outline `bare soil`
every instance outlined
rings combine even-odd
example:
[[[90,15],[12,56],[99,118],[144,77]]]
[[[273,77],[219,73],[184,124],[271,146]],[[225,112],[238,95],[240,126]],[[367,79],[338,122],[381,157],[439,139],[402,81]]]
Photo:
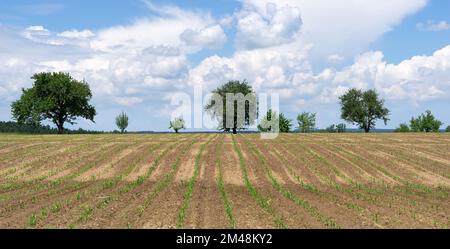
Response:
[[[185,203],[183,227],[188,228],[229,228],[234,220],[236,228],[280,228],[280,222],[287,228],[330,228],[330,220],[339,228],[448,228],[450,224],[450,134],[281,134],[276,140],[261,140],[257,134],[235,135],[221,134],[142,135],[0,136],[0,228],[176,228],[180,221],[180,213]],[[199,171],[191,190],[187,184],[193,179],[196,166]],[[246,183],[243,169],[247,172],[248,182]],[[244,157],[241,163],[238,151]]]

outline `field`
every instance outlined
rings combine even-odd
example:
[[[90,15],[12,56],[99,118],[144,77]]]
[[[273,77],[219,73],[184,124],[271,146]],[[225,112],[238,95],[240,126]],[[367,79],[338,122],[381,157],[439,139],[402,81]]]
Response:
[[[450,224],[450,136],[443,134],[288,134],[273,140],[260,140],[258,135],[191,134],[162,135],[98,135],[46,136],[0,135],[0,228],[448,228]]]

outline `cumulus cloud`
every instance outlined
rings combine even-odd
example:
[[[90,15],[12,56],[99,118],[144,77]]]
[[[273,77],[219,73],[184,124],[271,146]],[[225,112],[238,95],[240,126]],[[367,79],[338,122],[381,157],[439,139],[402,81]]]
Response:
[[[309,56],[310,48],[290,50],[293,45],[289,45],[268,49],[260,49],[248,51],[239,51],[233,57],[227,58],[215,56],[206,59],[197,67],[190,71],[189,80],[193,84],[203,84],[207,89],[211,89],[219,82],[224,82],[230,79],[246,79],[251,82],[257,91],[266,92],[278,92],[285,101],[292,102],[300,99],[309,101],[310,104],[319,104],[336,103],[339,96],[351,88],[369,89],[376,88],[387,100],[404,100],[418,103],[435,99],[442,99],[447,98],[450,91],[450,46],[441,49],[429,56],[416,56],[396,64],[390,64],[385,61],[383,53],[379,51],[367,52],[355,57],[354,63],[340,70],[328,68],[316,74],[312,69],[309,62]]]
[[[217,49],[222,47],[227,41],[227,37],[220,25],[215,25],[213,26],[198,30],[188,29],[183,32],[180,37],[187,45],[196,48],[204,48]]]
[[[434,22],[436,21],[430,20],[425,23],[418,23],[417,25],[417,29],[421,31],[438,31],[449,30],[450,28],[450,24],[446,21]]]
[[[206,12],[186,11],[174,6],[157,6],[148,1],[150,9],[156,14],[146,18],[141,18],[126,26],[116,26],[95,31],[87,29],[83,30],[70,29],[59,33],[52,31],[41,25],[31,26],[19,32],[23,39],[14,35],[17,30],[4,30],[3,35],[0,39],[3,45],[12,47],[6,53],[0,51],[0,58],[4,64],[4,69],[8,68],[9,72],[0,72],[2,76],[9,75],[5,80],[9,83],[2,83],[0,95],[17,96],[20,92],[20,88],[31,85],[30,76],[36,72],[45,71],[61,71],[68,72],[78,79],[84,79],[89,82],[97,100],[111,101],[116,104],[129,106],[141,104],[146,95],[154,97],[153,91],[170,91],[184,86],[183,82],[189,70],[188,54],[197,52],[205,48],[216,48],[224,44],[227,38],[220,25]]]
[[[335,92],[342,92],[342,90],[354,87],[363,89],[374,88],[378,90],[387,100],[406,100],[414,103],[418,103],[435,99],[440,99],[449,98],[448,93],[450,90],[450,59],[450,45],[437,51],[433,55],[427,56],[415,56],[409,59],[403,61],[398,64],[389,64],[384,60],[384,56],[382,52],[367,52],[357,57],[353,65],[347,67],[340,71],[333,72],[333,76],[331,80],[331,85],[325,87],[322,93],[322,99],[337,100]]]
[[[306,0],[241,0],[246,9],[252,9],[260,15],[266,15],[268,3],[275,3],[279,6],[289,6],[297,8],[301,11],[301,17],[303,22],[302,31],[302,38],[305,42],[314,44],[314,50],[311,52],[319,56],[326,56],[337,53],[346,56],[352,56],[367,49],[368,45],[380,37],[385,33],[390,31],[403,20],[407,16],[415,13],[427,5],[428,0],[367,0],[363,1],[345,0],[336,1],[322,0],[316,0],[312,1]]]
[[[175,47],[181,50],[182,54],[190,52],[191,48],[183,47],[185,40],[182,39],[182,33],[188,33],[185,38],[190,42],[198,42],[195,45],[201,49],[205,46],[211,46],[212,42],[209,38],[215,41],[224,40],[224,34],[220,26],[216,26],[216,22],[208,12],[188,11],[175,6],[167,5],[156,5],[149,1],[143,1],[147,6],[156,15],[146,18],[142,18],[127,26],[117,26],[102,30],[98,32],[96,37],[91,42],[91,47],[96,50],[104,52],[116,52],[122,50],[126,52],[140,50],[160,46]]]
[[[265,12],[257,12],[249,8],[245,9],[238,13],[237,30],[237,46],[242,49],[263,48],[288,43],[295,40],[301,29],[302,21],[299,9],[287,5],[280,7],[272,3],[267,3],[265,7]]]
[[[225,57],[213,56],[206,59],[195,68],[190,71],[188,83],[192,85],[202,84],[206,90],[210,90],[219,84],[234,79],[246,79],[253,84],[255,90],[282,89],[291,87],[290,83],[295,73],[308,73],[312,71],[307,57],[310,46],[303,46],[299,44],[294,48],[290,45],[283,45],[275,47],[249,50],[236,52],[233,56],[229,58]]]

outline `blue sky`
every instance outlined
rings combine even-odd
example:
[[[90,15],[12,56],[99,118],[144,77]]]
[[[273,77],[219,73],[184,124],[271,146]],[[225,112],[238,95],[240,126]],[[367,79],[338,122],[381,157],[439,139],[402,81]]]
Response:
[[[386,101],[393,114],[387,127],[379,123],[378,128],[393,128],[430,108],[447,126],[450,122],[448,107],[450,99],[450,2],[445,0],[370,0],[357,3],[351,0],[332,1],[282,0],[239,0],[148,1],[137,0],[47,1],[2,0],[0,7],[0,120],[10,120],[10,103],[19,97],[21,88],[31,87],[30,75],[40,71],[65,71],[80,79],[87,79],[94,93],[93,101],[99,114],[95,124],[81,120],[77,126],[90,129],[114,130],[114,117],[122,110],[130,115],[130,130],[166,130],[172,113],[178,106],[171,106],[170,99],[176,93],[192,94],[194,86],[202,86],[206,93],[227,80],[236,79],[247,79],[258,92],[279,93],[282,112],[292,119],[302,111],[318,112],[318,127],[324,127],[341,122],[337,97],[351,87],[367,89],[375,88]]]

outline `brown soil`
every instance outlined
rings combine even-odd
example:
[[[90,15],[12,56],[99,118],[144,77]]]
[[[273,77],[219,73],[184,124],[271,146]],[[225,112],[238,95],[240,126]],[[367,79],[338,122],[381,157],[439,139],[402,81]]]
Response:
[[[329,218],[342,228],[445,228],[450,226],[450,153],[450,136],[446,134],[281,134],[276,140],[261,140],[258,134],[239,135],[175,134],[136,135],[128,134],[120,136],[110,135],[41,136],[0,136],[0,228],[69,228],[175,228],[189,182],[194,174],[196,158],[203,143],[210,142],[204,149],[199,162],[199,174],[186,210],[184,228],[229,228],[230,222],[222,195],[218,185],[219,169],[221,169],[224,187],[237,228],[277,228],[275,218],[280,217],[288,228],[326,228],[324,217]],[[235,150],[233,138],[242,152],[250,183],[269,205],[269,209],[262,208],[246,187],[238,155]],[[267,169],[282,189],[289,192],[290,198],[270,180]],[[37,224],[33,226],[31,217],[36,214]],[[147,178],[141,178],[154,168]],[[165,179],[169,179],[166,185],[160,185]],[[292,198],[303,202],[295,203]],[[58,210],[53,210],[58,203]]]

